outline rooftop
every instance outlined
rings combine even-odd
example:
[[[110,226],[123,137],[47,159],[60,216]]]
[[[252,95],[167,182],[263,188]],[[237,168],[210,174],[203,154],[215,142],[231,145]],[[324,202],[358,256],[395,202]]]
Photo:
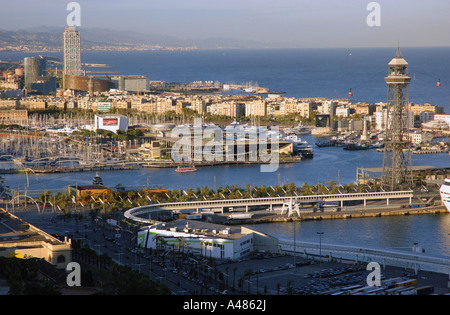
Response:
[[[194,234],[198,236],[232,239],[236,239],[245,235],[242,232],[241,227],[231,226],[226,226],[203,221],[190,220],[180,219],[180,220],[159,224],[155,227],[159,230],[165,230],[171,232],[183,233],[190,234]]]
[[[0,211],[0,247],[8,247],[7,243],[16,244],[12,247],[20,246],[20,243],[28,243],[23,245],[30,248],[30,242],[46,242],[50,244],[62,244],[62,242],[54,237],[40,230],[10,213],[4,211]]]

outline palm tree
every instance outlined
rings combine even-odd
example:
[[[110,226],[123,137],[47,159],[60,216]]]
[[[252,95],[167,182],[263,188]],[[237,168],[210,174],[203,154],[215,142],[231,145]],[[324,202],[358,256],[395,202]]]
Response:
[[[235,289],[235,283],[236,277],[237,267],[233,267],[233,286],[232,288],[234,292]]]
[[[253,274],[253,273],[252,269],[249,269],[244,272],[244,277],[245,277],[249,278],[247,279],[248,283],[248,292],[250,295],[250,281],[251,277]]]

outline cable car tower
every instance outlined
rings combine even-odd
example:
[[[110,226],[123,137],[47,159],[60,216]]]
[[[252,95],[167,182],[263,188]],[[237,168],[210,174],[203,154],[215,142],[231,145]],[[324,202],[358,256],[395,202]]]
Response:
[[[397,54],[389,64],[388,76],[385,78],[388,88],[387,110],[386,117],[386,130],[384,142],[384,154],[382,176],[381,181],[382,187],[386,190],[390,190],[413,189],[411,163],[411,144],[409,136],[408,87],[411,79],[408,75],[408,64],[402,56],[398,47]]]

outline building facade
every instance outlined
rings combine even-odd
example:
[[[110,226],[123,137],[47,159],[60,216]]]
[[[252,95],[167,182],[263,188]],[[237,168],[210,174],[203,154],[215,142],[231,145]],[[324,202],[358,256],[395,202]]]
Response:
[[[75,27],[68,27],[63,34],[63,44],[64,70],[64,74],[71,75],[80,76],[82,75],[81,62],[81,43],[80,34]]]
[[[177,223],[172,225],[163,223],[153,226],[144,228],[139,231],[137,236],[138,246],[142,248],[162,249],[171,248],[196,255],[218,259],[231,259],[235,260],[246,256],[254,250],[253,245],[253,233],[243,233],[241,229],[234,229],[192,220],[179,220]]]
[[[113,114],[109,115],[95,115],[95,130],[100,129],[102,129],[110,131],[117,133],[118,129],[124,132],[126,132],[128,128],[128,119],[126,116],[120,115],[116,115]]]

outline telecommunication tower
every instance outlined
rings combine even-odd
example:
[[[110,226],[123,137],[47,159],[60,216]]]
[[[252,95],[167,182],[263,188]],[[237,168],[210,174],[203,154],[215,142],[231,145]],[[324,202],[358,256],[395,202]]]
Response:
[[[389,190],[412,189],[411,153],[411,144],[409,136],[410,121],[408,107],[408,87],[411,79],[408,75],[408,64],[402,56],[398,47],[396,56],[391,61],[388,65],[389,66],[388,75],[385,79],[388,87],[388,91],[386,125],[386,131],[384,141],[384,154],[381,184],[385,190]]]

